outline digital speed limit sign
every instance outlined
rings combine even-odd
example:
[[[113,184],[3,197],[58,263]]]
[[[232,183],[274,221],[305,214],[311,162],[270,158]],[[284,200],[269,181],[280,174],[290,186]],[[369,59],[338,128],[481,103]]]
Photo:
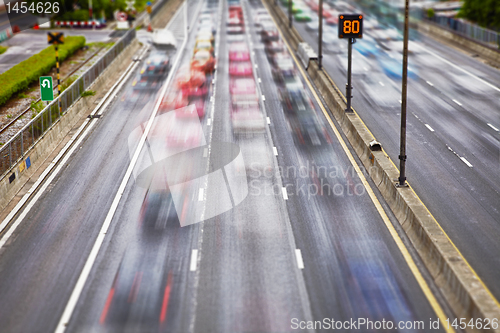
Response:
[[[363,16],[359,14],[353,15],[347,15],[343,14],[339,15],[338,26],[338,34],[339,38],[362,38]]]

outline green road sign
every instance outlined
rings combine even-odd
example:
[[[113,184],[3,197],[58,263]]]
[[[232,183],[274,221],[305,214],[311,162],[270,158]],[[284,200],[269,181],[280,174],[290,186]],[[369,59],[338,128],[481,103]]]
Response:
[[[51,76],[43,76],[39,78],[41,95],[41,100],[44,101],[50,101],[54,100],[53,85]]]

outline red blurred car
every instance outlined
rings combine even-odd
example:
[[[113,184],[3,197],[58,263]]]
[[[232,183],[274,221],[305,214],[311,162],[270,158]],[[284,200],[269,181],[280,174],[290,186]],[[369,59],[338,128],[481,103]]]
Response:
[[[253,78],[236,78],[230,80],[230,84],[229,87],[231,95],[239,95],[256,94],[256,86],[255,82]]]
[[[201,50],[196,52],[193,56],[191,63],[191,69],[193,70],[197,70],[205,73],[209,73],[213,72],[215,64],[215,60],[211,53],[205,50]]]
[[[230,45],[229,50],[229,60],[232,61],[249,61],[250,59],[250,55],[248,47],[245,43],[234,43]]]
[[[232,76],[248,76],[252,75],[253,71],[252,65],[250,61],[246,61],[242,62],[231,62],[229,66],[229,74]]]

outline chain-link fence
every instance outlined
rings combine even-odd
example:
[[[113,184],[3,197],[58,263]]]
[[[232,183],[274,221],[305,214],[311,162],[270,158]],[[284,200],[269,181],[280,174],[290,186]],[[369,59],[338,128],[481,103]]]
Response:
[[[447,27],[452,30],[462,35],[486,44],[491,46],[500,48],[500,33],[487,29],[481,27],[475,24],[470,23],[462,20],[437,15],[433,17],[427,19],[439,25]]]
[[[40,140],[49,128],[50,129],[81,95],[95,80],[113,61],[136,37],[136,33],[135,29],[131,29],[116,43],[106,53],[106,54],[95,63],[84,73],[55,99],[39,113],[3,146],[0,150],[0,173],[2,177],[24,156],[25,152]],[[59,112],[58,103],[60,99],[62,107],[62,113]]]

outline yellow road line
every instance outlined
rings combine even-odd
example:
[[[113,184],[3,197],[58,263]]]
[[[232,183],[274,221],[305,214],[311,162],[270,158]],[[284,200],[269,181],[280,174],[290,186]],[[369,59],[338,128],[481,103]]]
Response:
[[[401,239],[399,235],[390,221],[387,215],[372,189],[348,148],[345,142],[338,131],[320,99],[296,57],[287,40],[283,38],[283,34],[279,26],[272,15],[271,16],[281,35],[288,49],[307,84],[331,127],[340,143],[349,160],[355,169],[367,192],[382,219],[404,258],[407,264],[414,276],[427,299],[431,305],[434,311],[442,323],[445,323],[447,318],[443,311],[415,263],[408,250]],[[448,332],[455,332],[455,330],[451,327],[442,327]]]

